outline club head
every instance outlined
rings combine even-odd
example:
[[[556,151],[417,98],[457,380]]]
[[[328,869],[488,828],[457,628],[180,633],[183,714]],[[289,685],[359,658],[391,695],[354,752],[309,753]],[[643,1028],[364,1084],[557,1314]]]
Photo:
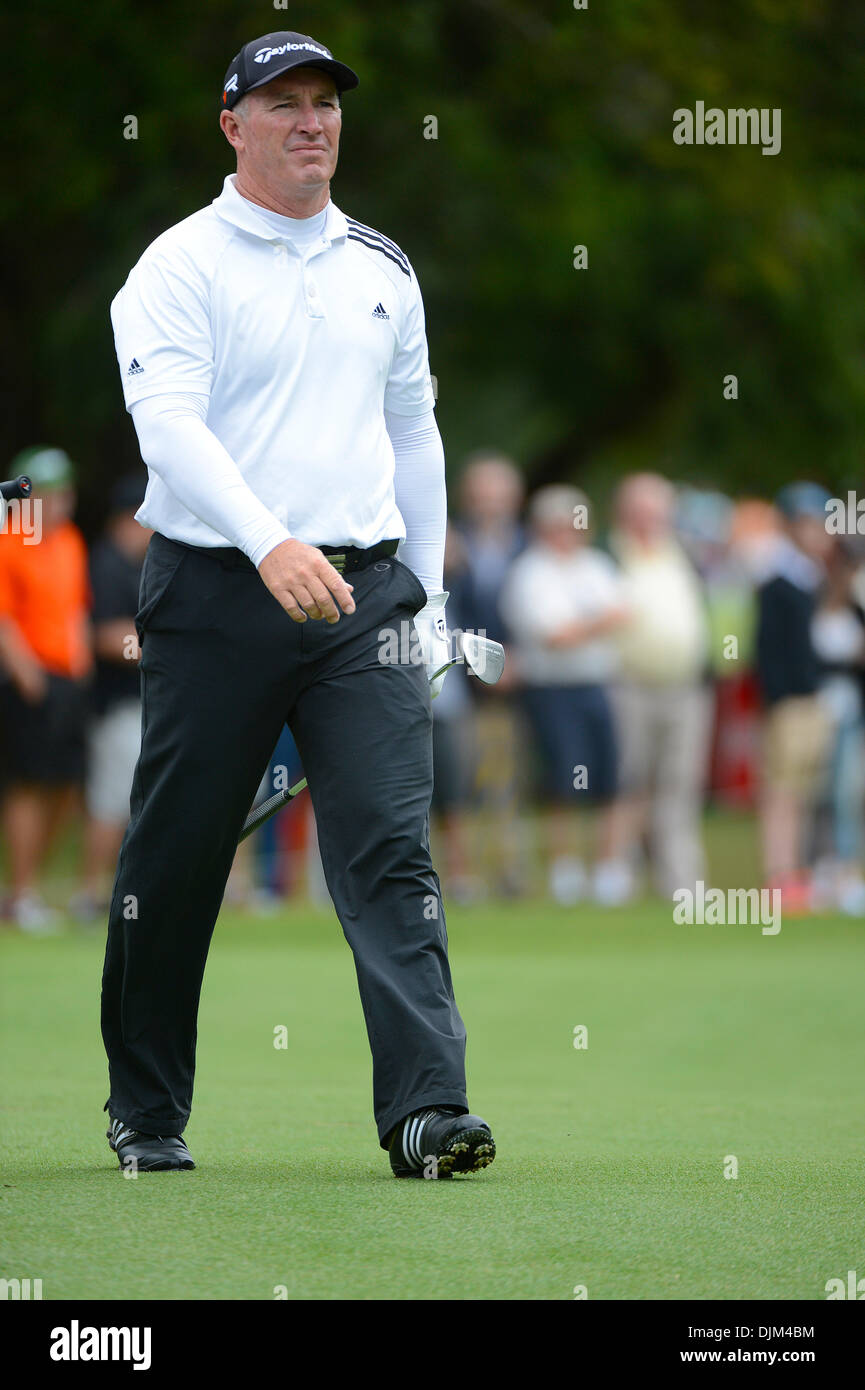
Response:
[[[504,670],[505,654],[502,645],[492,640],[471,632],[463,632],[459,637],[460,653],[468,671],[485,685],[495,685],[499,680]]]

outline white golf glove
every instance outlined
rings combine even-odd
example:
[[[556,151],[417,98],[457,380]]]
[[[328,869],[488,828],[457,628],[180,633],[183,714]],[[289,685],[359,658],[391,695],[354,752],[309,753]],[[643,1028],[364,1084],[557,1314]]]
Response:
[[[446,591],[429,598],[425,606],[415,615],[414,622],[420,640],[421,650],[428,678],[441,668],[451,657],[444,606],[450,594]],[[430,694],[432,700],[440,693],[446,673],[442,673],[430,685]]]

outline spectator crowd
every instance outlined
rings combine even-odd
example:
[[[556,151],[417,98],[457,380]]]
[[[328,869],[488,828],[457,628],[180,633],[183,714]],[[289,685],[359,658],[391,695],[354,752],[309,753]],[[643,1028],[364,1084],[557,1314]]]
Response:
[[[527,499],[514,461],[495,452],[467,458],[457,487],[445,558],[449,629],[477,631],[504,643],[509,660],[499,686],[481,687],[456,666],[434,704],[434,822],[445,894],[461,902],[544,891],[558,904],[622,905],[649,891],[665,898],[708,878],[704,814],[708,802],[758,813],[763,886],[780,889],[785,914],[831,909],[865,916],[865,556],[860,536],[835,533],[827,521],[831,496],[814,482],[791,483],[770,503],[680,486],[655,473],[631,473],[618,482],[602,519],[591,498],[573,486],[543,486]],[[82,922],[103,922],[128,812],[142,720],[137,622],[141,566],[151,533],[134,520],[146,487],[143,473],[116,482],[102,532],[89,548],[76,523],[75,467],[60,448],[36,448],[12,461],[8,474],[29,473],[40,518],[38,543],[7,517],[0,536],[0,913],[5,924],[32,933],[52,931],[64,913]],[[226,896],[265,909],[304,885],[314,895],[322,892],[309,799],[301,797],[241,847]],[[261,798],[303,776],[287,727],[260,787]],[[63,903],[47,901],[45,868],[70,837],[76,848]],[[63,835],[80,818],[80,836]]]

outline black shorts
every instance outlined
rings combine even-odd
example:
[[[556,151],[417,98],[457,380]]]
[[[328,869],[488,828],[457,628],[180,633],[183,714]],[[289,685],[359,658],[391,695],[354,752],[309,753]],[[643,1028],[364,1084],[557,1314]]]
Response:
[[[46,697],[36,704],[25,701],[11,683],[0,684],[0,746],[3,784],[27,782],[49,785],[60,785],[83,782],[86,768],[86,736],[90,707],[88,683],[49,673]]]
[[[564,687],[527,687],[523,693],[524,706],[532,726],[544,766],[546,795],[557,801],[606,803],[615,795],[617,788],[617,749],[613,717],[606,689],[599,685],[575,685]]]
[[[445,814],[465,808],[470,800],[475,770],[469,729],[462,717],[433,719],[433,786],[432,807],[436,812]]]

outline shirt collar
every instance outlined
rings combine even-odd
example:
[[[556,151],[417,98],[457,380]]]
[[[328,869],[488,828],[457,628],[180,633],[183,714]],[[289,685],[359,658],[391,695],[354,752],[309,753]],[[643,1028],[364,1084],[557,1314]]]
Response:
[[[761,557],[758,573],[758,583],[765,583],[775,578],[783,578],[798,588],[806,592],[814,592],[825,576],[824,568],[798,548],[789,537],[781,534]]]
[[[225,179],[222,191],[212,204],[218,216],[235,226],[266,241],[274,241],[274,231],[257,217],[251,204],[238,193],[234,185],[236,175],[230,174]],[[348,230],[347,218],[330,200],[327,205],[324,237],[329,242],[346,238]]]

